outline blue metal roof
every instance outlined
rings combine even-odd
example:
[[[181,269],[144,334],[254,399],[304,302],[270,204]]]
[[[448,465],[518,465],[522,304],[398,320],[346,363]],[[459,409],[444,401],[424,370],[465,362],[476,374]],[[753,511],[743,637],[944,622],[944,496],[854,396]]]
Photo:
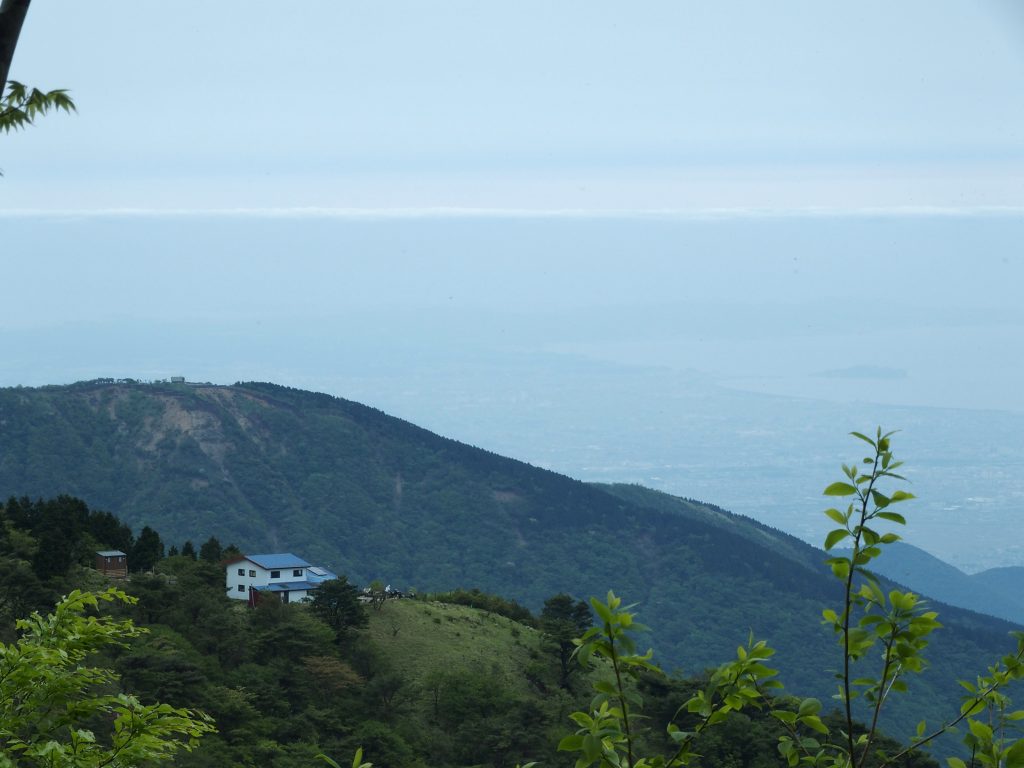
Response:
[[[121,556],[126,556],[126,553],[119,550],[106,550],[102,551],[97,551],[96,554],[106,557]]]
[[[318,584],[328,580],[332,580],[337,578],[337,575],[328,569],[317,566],[310,566],[307,570],[306,576],[309,581],[313,583]]]
[[[265,569],[305,568],[311,567],[309,563],[295,555],[290,553],[280,553],[276,554],[268,554],[246,555],[247,559]]]
[[[313,590],[317,588],[318,584],[313,583],[306,581],[295,581],[289,582],[276,583],[254,587],[255,590],[260,591],[280,592],[284,591]]]

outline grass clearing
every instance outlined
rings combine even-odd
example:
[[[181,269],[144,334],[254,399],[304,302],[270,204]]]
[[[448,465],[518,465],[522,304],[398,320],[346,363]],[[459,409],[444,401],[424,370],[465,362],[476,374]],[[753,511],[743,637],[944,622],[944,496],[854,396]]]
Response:
[[[380,650],[391,658],[406,679],[419,684],[430,670],[465,671],[486,671],[512,689],[524,695],[531,695],[530,684],[522,673],[530,664],[549,656],[552,667],[557,662],[543,646],[543,641],[538,631],[502,616],[466,606],[415,600],[393,600],[385,603],[379,611],[369,609],[370,621],[366,633]]]

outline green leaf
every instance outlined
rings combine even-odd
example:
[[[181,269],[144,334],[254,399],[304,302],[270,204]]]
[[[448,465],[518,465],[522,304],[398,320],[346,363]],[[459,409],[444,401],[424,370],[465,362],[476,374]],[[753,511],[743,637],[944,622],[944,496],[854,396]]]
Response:
[[[557,751],[580,751],[582,747],[583,736],[578,734],[572,734],[561,739],[557,747]]]
[[[827,535],[824,544],[825,551],[832,549],[837,543],[850,536],[849,530],[841,529],[835,529]]]
[[[827,561],[835,577],[842,580],[847,578],[850,571],[851,565],[850,561],[846,558],[834,558]]]
[[[595,612],[604,624],[612,624],[612,613],[608,606],[607,606],[595,597],[590,598],[591,605]]]
[[[830,496],[847,496],[856,494],[857,490],[854,486],[847,483],[839,482],[835,482],[830,485],[823,491],[823,495]]]
[[[885,511],[877,512],[877,517],[886,520],[900,524],[905,526],[906,522],[904,517],[897,513]]]
[[[869,444],[872,448],[876,448],[876,442],[863,434],[855,431],[849,433],[850,435],[858,438]]]
[[[824,514],[837,523],[841,525],[846,525],[848,521],[846,515],[834,508],[825,510]]]
[[[770,714],[777,719],[782,722],[790,725],[795,724],[797,717],[796,713],[784,710],[772,710]]]
[[[885,470],[877,473],[877,478],[887,477],[903,481],[907,481],[907,478],[905,476],[897,474],[889,470]]]
[[[592,762],[596,761],[600,758],[602,751],[602,741],[592,734],[588,734],[583,735],[581,748],[585,758]]]
[[[1003,764],[1004,768],[1024,768],[1024,738],[1013,744],[1005,753],[1003,757]]]
[[[984,723],[973,719],[969,719],[968,722],[969,729],[974,736],[984,743],[990,743],[993,737],[993,732],[991,727]]]
[[[816,714],[800,718],[800,722],[806,726],[822,734],[828,735],[829,729]]]
[[[798,710],[798,716],[816,715],[821,709],[821,704],[819,700],[812,698],[808,698],[801,701]]]

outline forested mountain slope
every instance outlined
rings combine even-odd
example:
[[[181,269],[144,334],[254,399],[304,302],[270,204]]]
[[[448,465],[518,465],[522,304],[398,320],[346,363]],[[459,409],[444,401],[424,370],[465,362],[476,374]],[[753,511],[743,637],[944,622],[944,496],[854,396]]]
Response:
[[[666,497],[655,504],[620,488],[614,493],[444,438],[371,408],[342,399],[266,384],[207,386],[92,382],[64,387],[0,389],[0,494],[40,496],[73,493],[137,526],[152,525],[168,539],[201,541],[211,534],[248,550],[293,551],[364,583],[378,577],[397,586],[436,589],[479,587],[538,607],[545,598],[563,590],[583,597],[613,589],[638,606],[663,664],[694,672],[727,658],[751,630],[780,650],[776,660],[792,690],[827,697],[833,691],[834,641],[820,626],[821,609],[837,601],[839,587],[816,566],[814,549],[726,512]],[[1008,645],[1009,624],[943,608],[947,629],[935,643],[935,668],[921,681],[922,704],[930,718],[948,711],[957,696],[952,677],[971,677]],[[922,709],[906,708],[902,724],[917,723]]]
[[[691,499],[685,499],[639,485],[638,484],[593,484],[598,488],[639,507],[674,514],[687,520],[709,524],[726,532],[740,536],[757,545],[767,547],[791,560],[795,564],[815,571],[828,572],[824,567],[822,552],[796,537],[747,517],[728,512],[713,504]]]

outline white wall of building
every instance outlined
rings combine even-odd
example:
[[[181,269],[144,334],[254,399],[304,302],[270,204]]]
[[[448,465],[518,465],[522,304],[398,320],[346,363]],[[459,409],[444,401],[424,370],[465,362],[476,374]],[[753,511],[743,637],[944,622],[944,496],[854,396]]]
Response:
[[[283,583],[293,581],[303,581],[307,578],[306,567],[275,569],[266,569],[247,559],[243,559],[226,565],[226,585],[227,595],[233,599],[248,600],[249,586],[258,587],[276,583]],[[304,590],[291,591],[288,602],[296,602],[306,597],[308,593]]]

